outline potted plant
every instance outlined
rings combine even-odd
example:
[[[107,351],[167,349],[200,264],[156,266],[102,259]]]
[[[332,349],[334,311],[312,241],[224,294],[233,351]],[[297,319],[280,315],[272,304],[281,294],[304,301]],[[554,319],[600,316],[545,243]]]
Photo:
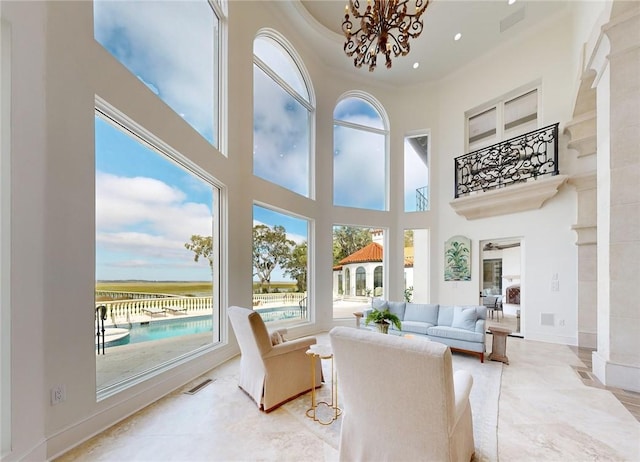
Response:
[[[379,310],[375,308],[367,314],[365,321],[365,326],[372,322],[375,323],[381,333],[388,333],[389,324],[393,324],[398,330],[401,330],[401,322],[398,316],[390,312],[388,308],[386,308],[383,310]]]

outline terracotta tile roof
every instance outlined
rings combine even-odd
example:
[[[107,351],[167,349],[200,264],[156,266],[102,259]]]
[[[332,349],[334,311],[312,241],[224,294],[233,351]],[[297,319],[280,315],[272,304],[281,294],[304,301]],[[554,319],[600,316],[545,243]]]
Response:
[[[371,243],[366,246],[341,260],[338,264],[343,265],[354,263],[375,262],[383,262],[383,248],[380,244],[376,243]]]

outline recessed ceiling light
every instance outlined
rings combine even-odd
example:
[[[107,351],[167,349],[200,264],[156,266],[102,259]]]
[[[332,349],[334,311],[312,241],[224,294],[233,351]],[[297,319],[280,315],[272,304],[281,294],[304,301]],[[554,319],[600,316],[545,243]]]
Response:
[[[413,69],[417,69],[419,66],[420,65],[419,62],[414,62],[413,67]]]
[[[517,1],[515,0],[508,0],[508,4],[511,5],[515,3]]]
[[[461,39],[462,35],[461,33],[458,33],[454,36],[454,40],[457,41]]]

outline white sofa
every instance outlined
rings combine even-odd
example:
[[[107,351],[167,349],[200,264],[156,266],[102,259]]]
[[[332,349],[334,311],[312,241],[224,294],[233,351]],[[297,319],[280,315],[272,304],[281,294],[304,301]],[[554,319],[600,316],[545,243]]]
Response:
[[[401,333],[392,325],[388,332],[398,334],[409,334],[426,336],[431,340],[445,344],[453,350],[468,352],[479,356],[481,361],[484,362],[486,334],[485,326],[487,315],[487,307],[478,305],[464,305],[460,306],[389,301],[375,297],[372,301],[372,308],[363,312],[364,320],[372,309],[384,310],[386,308],[400,318],[402,325]]]

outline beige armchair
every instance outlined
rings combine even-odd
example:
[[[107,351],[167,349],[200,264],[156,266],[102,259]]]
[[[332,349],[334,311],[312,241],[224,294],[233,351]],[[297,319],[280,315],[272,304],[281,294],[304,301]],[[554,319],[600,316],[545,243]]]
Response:
[[[259,313],[247,308],[233,306],[228,309],[228,315],[241,351],[241,360],[239,385],[257,404],[260,409],[268,412],[311,389],[311,361],[306,352],[312,344],[316,343],[315,337],[306,337],[273,345],[268,331]],[[321,386],[322,374],[320,361],[316,362],[316,387]]]
[[[450,348],[442,344],[418,338],[407,338],[345,327],[335,327],[329,332],[340,389],[343,411],[339,455],[340,461],[470,461],[474,453],[473,427],[469,396],[473,381],[472,376],[466,371],[453,372]]]

